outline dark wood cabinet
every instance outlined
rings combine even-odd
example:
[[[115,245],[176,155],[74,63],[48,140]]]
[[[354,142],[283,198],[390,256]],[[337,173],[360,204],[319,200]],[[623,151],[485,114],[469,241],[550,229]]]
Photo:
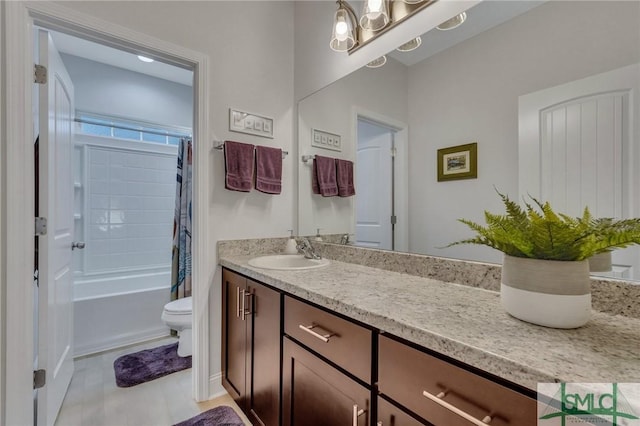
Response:
[[[334,367],[320,359],[312,353],[285,337],[283,349],[283,426],[329,426],[336,425],[368,426],[371,416],[371,391],[347,376]]]
[[[281,297],[280,293],[252,280],[228,270],[224,269],[222,290],[223,296],[222,366],[223,378],[223,386],[255,425],[274,426],[279,425],[280,409],[280,379],[281,329],[280,325],[281,311]]]
[[[325,311],[285,295],[284,308],[285,306],[284,332],[313,351],[328,359],[366,383],[371,382],[372,331],[351,321]]]
[[[489,422],[493,426],[527,426],[536,424],[536,400],[532,393],[482,371],[387,334],[266,286],[227,269],[223,269],[223,295],[222,359],[223,385],[254,425],[271,426],[421,426],[467,426]]]
[[[423,426],[428,424],[417,420],[380,396],[377,397],[377,419],[376,426]]]
[[[537,420],[536,413],[536,400],[486,378],[444,360],[383,335],[379,339],[378,389],[380,393],[437,426],[468,426],[481,423],[489,423],[493,426],[534,426]]]

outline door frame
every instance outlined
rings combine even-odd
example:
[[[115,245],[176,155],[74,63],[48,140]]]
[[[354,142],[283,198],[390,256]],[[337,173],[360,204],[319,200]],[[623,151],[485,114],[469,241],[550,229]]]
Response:
[[[402,121],[359,107],[352,107],[352,117],[351,140],[358,142],[358,120],[362,119],[396,131],[394,138],[394,143],[396,151],[394,167],[394,185],[393,189],[394,194],[395,214],[397,221],[394,232],[395,244],[395,251],[408,251],[409,234],[408,227],[408,125]],[[356,209],[356,203],[354,203],[352,222],[355,231]],[[357,142],[353,147],[352,158],[356,158],[357,152]]]
[[[2,137],[4,148],[1,154],[3,194],[0,205],[3,209],[2,229],[5,236],[0,243],[3,288],[2,303],[4,340],[0,341],[0,350],[5,356],[0,367],[1,391],[0,424],[34,424],[32,382],[33,356],[23,356],[34,352],[33,265],[33,236],[34,186],[33,143],[34,139],[32,94],[33,90],[33,28],[36,23],[48,29],[62,31],[128,51],[142,53],[194,71],[194,116],[193,139],[194,146],[193,223],[193,309],[194,355],[192,388],[194,398],[199,401],[209,399],[209,288],[212,284],[215,270],[208,268],[209,252],[208,205],[207,178],[209,173],[208,154],[213,144],[209,139],[208,117],[209,109],[209,59],[206,55],[50,2],[4,2],[3,39],[12,41],[5,44],[3,97],[4,125]]]

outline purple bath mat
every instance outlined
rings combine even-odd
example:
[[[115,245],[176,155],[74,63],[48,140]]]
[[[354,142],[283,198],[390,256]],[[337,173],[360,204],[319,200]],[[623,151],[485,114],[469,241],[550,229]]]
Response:
[[[117,387],[129,387],[159,378],[169,374],[192,367],[192,357],[179,357],[177,354],[178,343],[176,343],[121,356],[114,361],[114,367]]]
[[[244,426],[244,423],[232,408],[228,406],[220,406],[209,410],[189,419],[174,425],[175,426]]]

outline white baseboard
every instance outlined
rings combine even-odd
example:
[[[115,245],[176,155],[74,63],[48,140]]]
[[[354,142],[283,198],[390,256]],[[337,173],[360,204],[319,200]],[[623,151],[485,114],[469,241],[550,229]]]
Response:
[[[129,345],[140,343],[149,340],[170,335],[170,331],[168,327],[164,326],[157,328],[149,329],[139,332],[123,334],[116,336],[114,336],[104,341],[76,346],[74,349],[74,358],[93,354]]]
[[[210,376],[209,381],[209,399],[216,398],[227,394],[227,392],[222,385],[222,371]]]

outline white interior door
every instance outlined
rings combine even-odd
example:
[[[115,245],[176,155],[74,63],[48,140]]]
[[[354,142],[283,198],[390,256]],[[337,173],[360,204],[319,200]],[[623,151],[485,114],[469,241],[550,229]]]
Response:
[[[73,224],[73,194],[72,167],[74,95],[70,78],[48,32],[40,29],[38,36],[39,63],[47,68],[47,83],[39,85],[40,179],[39,197],[40,215],[47,218],[47,234],[39,237],[39,263],[40,269],[38,315],[38,367],[46,370],[46,385],[37,392],[37,424],[41,426],[54,424],[73,374],[73,283],[72,260]]]
[[[529,194],[550,202],[558,211],[574,216],[580,216],[587,205],[593,216],[623,218],[639,216],[637,188],[634,193],[632,182],[637,180],[639,165],[637,149],[633,148],[631,142],[637,139],[639,116],[637,101],[640,86],[640,65],[633,65],[519,97],[520,196]],[[629,249],[615,251],[613,262],[619,266],[618,271],[620,277],[631,278],[632,271],[640,269],[640,251],[636,246]]]
[[[358,120],[356,174],[356,242],[357,246],[370,247],[391,250],[393,246],[393,227],[391,221],[393,209],[393,172],[392,165],[393,131],[385,127],[363,120]]]

